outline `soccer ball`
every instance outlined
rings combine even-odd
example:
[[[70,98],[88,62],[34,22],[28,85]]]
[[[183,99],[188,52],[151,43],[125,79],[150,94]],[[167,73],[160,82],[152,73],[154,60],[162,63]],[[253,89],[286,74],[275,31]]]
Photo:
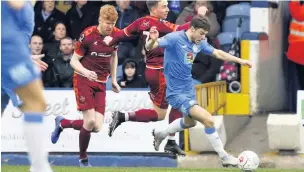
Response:
[[[251,151],[247,151],[249,150],[242,152],[238,157],[239,163],[238,161],[238,166],[242,171],[249,172],[255,171],[258,168],[260,161],[258,156],[255,152]]]

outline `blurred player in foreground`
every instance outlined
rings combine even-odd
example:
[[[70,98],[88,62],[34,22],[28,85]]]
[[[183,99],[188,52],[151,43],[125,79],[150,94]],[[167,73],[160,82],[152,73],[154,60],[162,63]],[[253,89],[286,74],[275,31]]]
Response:
[[[75,51],[71,60],[71,66],[75,69],[74,80],[74,88],[78,110],[83,112],[83,120],[69,120],[59,116],[55,118],[55,129],[52,134],[51,141],[55,144],[58,140],[61,132],[66,128],[73,128],[76,130],[80,130],[79,136],[80,160],[80,167],[87,167],[91,166],[88,160],[87,150],[92,132],[100,132],[104,118],[106,98],[106,82],[111,72],[112,79],[112,87],[114,92],[119,93],[120,88],[116,80],[116,73],[118,60],[117,55],[117,45],[109,46],[106,44],[113,39],[113,35],[119,30],[114,27],[118,17],[118,14],[114,6],[109,5],[105,5],[100,8],[99,25],[90,27],[84,30],[80,36],[79,40],[76,44]]]
[[[163,48],[157,48],[150,51],[145,50],[147,61],[146,59],[146,64],[145,77],[148,84],[150,88],[149,94],[153,104],[154,109],[140,109],[136,111],[127,113],[117,112],[113,113],[113,119],[110,125],[109,130],[109,136],[112,136],[116,128],[124,122],[130,121],[137,122],[144,122],[159,121],[165,119],[168,107],[168,103],[165,97],[166,81],[163,72],[164,50]],[[150,12],[150,16],[146,16],[138,19],[123,30],[116,34],[115,38],[113,39],[112,43],[116,44],[117,42],[127,38],[130,36],[139,34],[140,38],[144,45],[149,39],[149,33],[151,27],[156,26],[161,36],[162,36],[177,30],[186,30],[190,27],[190,22],[180,26],[165,21],[168,15],[169,9],[167,0],[150,0],[146,2],[148,8]],[[181,150],[179,146],[175,143],[175,133],[171,133],[169,137],[168,141],[165,147],[165,151],[180,155],[185,155],[185,152]],[[169,114],[169,123],[173,122],[176,119],[180,118],[181,116],[180,112],[172,108]],[[203,16],[206,14],[207,8],[203,7],[198,10],[198,14]]]
[[[44,118],[44,114],[46,110],[46,102],[43,93],[43,86],[40,77],[40,71],[33,63],[28,45],[34,28],[34,14],[32,1],[1,1],[1,12],[2,20],[1,27],[2,31],[1,38],[1,44],[2,48],[1,53],[2,58],[1,63],[2,70],[1,77],[1,90],[2,112],[8,103],[8,96],[10,96],[15,106],[19,106],[20,110],[24,113],[24,129],[25,141],[28,149],[31,166],[30,171],[33,172],[52,172],[48,159],[47,144],[46,140],[42,139],[46,134],[46,127],[43,123]],[[40,60],[41,57],[37,56],[33,56],[35,62],[44,69],[47,67]],[[17,95],[20,97],[22,104],[18,103]]]
[[[208,139],[212,146],[219,155],[223,166],[227,166],[229,165],[236,166],[238,162],[238,159],[228,154],[225,150],[218,134],[214,126],[214,122],[211,114],[197,104],[194,86],[191,73],[192,64],[196,56],[200,52],[214,56],[219,59],[236,62],[246,66],[251,67],[251,62],[246,60],[241,59],[231,55],[221,50],[217,50],[207,43],[206,36],[210,28],[210,25],[208,19],[204,17],[200,17],[196,16],[191,20],[190,27],[187,31],[180,31],[168,34],[166,36],[159,38],[159,33],[155,27],[151,28],[150,37],[151,38],[146,45],[146,49],[150,50],[154,48],[161,47],[165,48],[164,65],[164,72],[167,83],[166,96],[169,103],[173,108],[177,109],[182,113],[184,117],[176,120],[170,124],[166,129],[153,129],[155,151],[158,150],[161,143],[169,134],[181,131],[187,128],[195,127],[197,120],[205,126],[205,132]]]

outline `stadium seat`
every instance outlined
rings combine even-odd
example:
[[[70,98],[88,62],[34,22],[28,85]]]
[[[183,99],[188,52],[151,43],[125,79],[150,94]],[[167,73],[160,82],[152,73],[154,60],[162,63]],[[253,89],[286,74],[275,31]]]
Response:
[[[224,19],[223,24],[223,32],[237,32],[237,27],[239,24],[241,19],[241,25],[239,30],[239,34],[236,36],[240,37],[244,32],[249,32],[250,30],[250,17],[248,16],[232,16]]]
[[[120,64],[117,68],[117,79],[120,80],[118,79],[122,78],[123,74],[122,64],[121,66]]]
[[[232,44],[233,40],[236,36],[236,33],[234,32],[223,32],[219,34],[218,34],[217,38],[218,38],[220,45],[228,44]]]
[[[112,87],[112,79],[113,78],[109,77],[107,83],[106,82],[106,87],[107,91],[109,88],[111,91]]]
[[[220,49],[226,52],[228,52],[229,48],[230,48],[232,43],[233,43],[233,39],[236,37],[236,33],[234,32],[224,32],[220,33],[217,37],[218,40],[220,45]]]
[[[237,16],[248,16],[249,18],[250,14],[250,9],[251,7],[249,3],[238,3],[240,4],[229,5],[231,6],[227,7],[226,12],[226,17]]]

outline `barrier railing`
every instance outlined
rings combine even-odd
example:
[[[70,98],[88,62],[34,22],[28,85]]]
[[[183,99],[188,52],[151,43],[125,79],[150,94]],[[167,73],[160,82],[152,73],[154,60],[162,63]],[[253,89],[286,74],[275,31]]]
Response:
[[[226,113],[226,108],[225,110],[226,102],[227,87],[225,81],[221,81],[217,82],[213,82],[195,86],[197,100],[199,105],[204,108],[213,115],[224,114]],[[185,151],[187,154],[191,152],[190,148],[189,137],[189,130],[187,129],[185,130],[184,131],[184,147]]]

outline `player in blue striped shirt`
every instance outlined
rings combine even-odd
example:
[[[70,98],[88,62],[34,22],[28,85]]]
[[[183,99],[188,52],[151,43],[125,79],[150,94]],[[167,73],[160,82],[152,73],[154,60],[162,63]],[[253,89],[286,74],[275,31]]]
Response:
[[[48,133],[43,122],[44,114],[46,110],[46,102],[43,93],[43,86],[40,77],[40,71],[38,67],[34,65],[31,56],[30,50],[28,46],[34,27],[34,13],[32,1],[1,1],[1,20],[2,18],[1,28],[2,32],[1,37],[1,65],[2,69],[1,78],[1,96],[2,112],[9,101],[8,96],[11,96],[11,99],[16,106],[20,105],[16,95],[16,92],[23,103],[20,108],[24,113],[24,122],[23,130],[25,138],[25,142],[29,153],[29,158],[31,165],[30,172],[53,172],[48,161],[47,142],[43,137]]]
[[[197,120],[205,126],[205,132],[208,139],[215,150],[219,154],[223,166],[227,166],[229,165],[236,166],[238,163],[238,159],[227,153],[224,148],[220,138],[214,126],[214,121],[211,114],[201,107],[198,104],[195,93],[194,84],[192,78],[191,70],[194,59],[199,52],[215,56],[215,57],[223,60],[236,62],[246,66],[251,67],[251,62],[246,60],[241,59],[231,55],[221,50],[216,49],[207,43],[206,36],[210,28],[210,25],[208,19],[204,17],[200,17],[196,16],[191,20],[190,27],[187,31],[181,31],[168,34],[162,38],[158,38],[159,36],[157,28],[153,27],[150,32],[150,39],[146,45],[147,51],[157,47],[161,47],[165,48],[164,65],[164,72],[167,83],[166,97],[169,103],[173,108],[178,110],[182,113],[184,117],[176,120],[173,122],[164,130],[157,129],[153,130],[155,150],[158,150],[161,143],[169,134],[181,131],[187,128],[195,127]]]

